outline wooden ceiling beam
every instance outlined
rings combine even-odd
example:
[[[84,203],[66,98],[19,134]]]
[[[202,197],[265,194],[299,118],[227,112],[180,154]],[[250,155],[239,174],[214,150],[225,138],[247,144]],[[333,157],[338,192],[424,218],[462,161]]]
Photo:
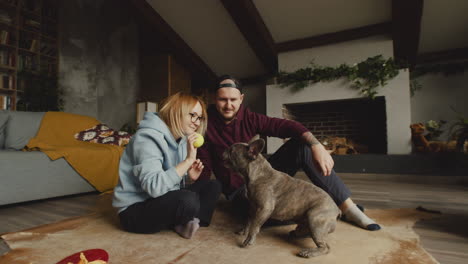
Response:
[[[418,52],[420,33],[423,5],[424,0],[392,0],[392,15],[393,33],[394,57],[399,60],[409,63],[410,66],[415,64]]]
[[[337,32],[324,34],[310,37],[302,39],[293,40],[279,43],[275,46],[278,52],[284,52],[310,48],[320,46],[343,42],[367,37],[375,35],[387,34],[391,34],[391,22],[386,22],[384,23],[375,24],[356,28],[350,29]]]
[[[173,54],[178,62],[189,70],[192,74],[192,78],[200,82],[214,85],[216,82],[217,76],[211,69],[190,47],[172,28],[157,12],[146,0],[130,0],[131,5],[134,7],[137,13],[153,30],[167,41],[167,47],[171,48]]]
[[[416,61],[417,64],[421,64],[440,63],[455,61],[467,61],[468,59],[468,47],[464,47],[466,48],[461,48],[441,51],[424,53],[418,55]]]
[[[256,55],[269,73],[277,73],[278,63],[276,47],[272,36],[265,24],[252,0],[220,0],[245,38]]]

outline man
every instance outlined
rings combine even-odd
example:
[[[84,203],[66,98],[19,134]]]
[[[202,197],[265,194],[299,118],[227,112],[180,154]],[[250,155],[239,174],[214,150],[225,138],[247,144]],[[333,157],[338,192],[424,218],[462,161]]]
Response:
[[[243,178],[239,175],[224,167],[222,157],[224,150],[234,143],[241,142],[247,142],[257,134],[264,136],[271,136],[290,139],[268,159],[273,168],[284,172],[292,176],[301,168],[313,183],[324,190],[331,196],[342,212],[343,217],[349,222],[370,231],[380,230],[380,226],[366,216],[350,198],[350,192],[333,170],[334,162],[331,156],[320,142],[301,124],[295,121],[268,117],[264,115],[252,112],[242,105],[244,96],[240,82],[230,75],[224,75],[219,78],[218,86],[216,92],[215,105],[208,108],[208,126],[205,138],[207,143],[198,152],[198,156],[205,167],[199,179],[209,179],[212,172],[222,184],[224,193],[229,201],[237,202],[243,199],[245,188]]]

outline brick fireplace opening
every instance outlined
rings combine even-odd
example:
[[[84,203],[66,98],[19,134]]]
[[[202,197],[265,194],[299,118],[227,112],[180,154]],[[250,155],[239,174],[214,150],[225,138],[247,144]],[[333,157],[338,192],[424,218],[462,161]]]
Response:
[[[373,99],[362,98],[324,101],[305,103],[292,103],[283,105],[283,118],[295,120],[301,123],[306,127],[321,141],[336,137],[345,138],[355,146],[358,153],[387,154],[387,135],[386,104],[384,95]]]

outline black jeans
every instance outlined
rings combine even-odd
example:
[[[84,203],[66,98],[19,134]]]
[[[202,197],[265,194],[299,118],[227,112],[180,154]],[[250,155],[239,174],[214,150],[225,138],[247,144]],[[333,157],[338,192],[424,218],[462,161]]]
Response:
[[[296,139],[290,139],[277,150],[268,160],[274,169],[284,172],[293,177],[299,169],[303,170],[311,181],[314,184],[328,193],[338,206],[351,196],[351,192],[333,170],[329,176],[323,176],[322,174],[315,166],[312,159],[312,152],[310,146],[307,145]],[[228,200],[232,200],[237,211],[248,211],[244,208],[248,208],[248,204],[245,198],[245,185],[237,190],[232,194],[228,196]]]
[[[200,226],[209,226],[218,199],[221,192],[221,184],[216,180],[199,180],[185,189],[178,190],[169,192],[161,196],[155,198],[151,198],[141,202],[133,204],[119,214],[120,221],[123,229],[129,232],[140,233],[154,233],[165,229],[169,229],[176,225],[183,225],[195,217],[200,219]]]

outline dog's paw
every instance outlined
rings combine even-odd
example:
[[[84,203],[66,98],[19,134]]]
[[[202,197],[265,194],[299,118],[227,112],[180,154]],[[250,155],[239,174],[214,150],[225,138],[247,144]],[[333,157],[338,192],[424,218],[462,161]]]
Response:
[[[321,255],[327,254],[327,252],[325,252],[322,250],[317,250],[315,247],[314,249],[306,248],[307,249],[302,249],[297,255],[297,256],[305,258],[315,257]]]
[[[323,245],[316,248],[306,248],[301,250],[297,255],[297,256],[305,258],[315,257],[318,256],[328,254],[330,250],[329,246],[327,244],[323,244]]]
[[[252,237],[252,236],[249,235],[243,242],[241,245],[242,248],[245,248],[253,244],[254,240]]]
[[[312,256],[312,250],[310,249],[302,249],[297,255],[297,256],[305,258],[308,258]]]

